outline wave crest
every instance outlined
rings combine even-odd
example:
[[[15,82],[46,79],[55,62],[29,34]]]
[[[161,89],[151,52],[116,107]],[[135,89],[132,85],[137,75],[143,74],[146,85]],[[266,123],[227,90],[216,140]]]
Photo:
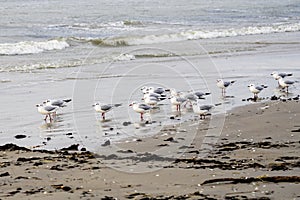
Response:
[[[142,45],[153,44],[182,41],[191,40],[208,39],[229,37],[242,36],[248,35],[267,34],[273,33],[292,32],[300,31],[300,23],[296,23],[292,24],[278,24],[267,26],[263,26],[235,28],[214,30],[189,30],[177,33],[166,34],[158,35],[131,36],[126,37],[122,37],[104,38],[106,39],[98,38],[79,38],[79,40],[83,40],[89,42],[90,42],[94,45],[115,47],[122,46],[129,46]]]
[[[62,40],[57,40],[52,40],[40,42],[28,41],[24,41],[16,43],[6,43],[0,44],[0,55],[15,55],[34,54],[44,52],[44,51],[59,50],[69,47],[69,45],[66,41]]]

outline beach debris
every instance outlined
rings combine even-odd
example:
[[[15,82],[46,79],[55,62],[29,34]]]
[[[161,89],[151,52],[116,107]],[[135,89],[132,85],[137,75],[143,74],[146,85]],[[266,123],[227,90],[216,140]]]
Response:
[[[250,177],[232,178],[222,178],[212,179],[204,181],[201,185],[213,184],[217,184],[224,183],[222,184],[229,183],[235,184],[242,183],[263,182],[271,182],[275,183],[284,182],[289,182],[300,183],[300,176],[259,176],[257,177]]]
[[[51,185],[53,188],[58,189],[65,191],[71,191],[72,189],[72,188],[68,186],[64,186],[63,184],[54,184],[56,185]]]
[[[131,122],[130,121],[126,122],[127,121],[123,122],[123,126],[127,126],[131,124]]]
[[[106,146],[109,146],[111,143],[109,139],[107,140],[102,144],[100,145],[104,147]]]
[[[18,150],[27,151],[31,151],[30,149],[23,147],[18,146],[15,144],[10,143],[8,144],[7,144],[0,146],[0,151],[14,151]]]
[[[18,139],[22,139],[28,137],[26,135],[20,134],[19,135],[15,135],[15,138]]]
[[[1,177],[10,176],[9,172],[3,172],[5,173],[1,173],[0,176]]]
[[[78,151],[79,144],[73,144],[68,147],[60,149],[62,151]]]

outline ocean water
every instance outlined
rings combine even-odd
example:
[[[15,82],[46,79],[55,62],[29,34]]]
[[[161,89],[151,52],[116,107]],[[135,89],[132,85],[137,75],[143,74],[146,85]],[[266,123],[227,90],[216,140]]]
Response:
[[[205,103],[215,104],[221,102],[223,106],[215,112],[225,111],[235,106],[245,104],[240,100],[250,96],[244,86],[250,82],[271,84],[272,88],[276,86],[271,77],[264,78],[275,70],[293,71],[295,81],[299,75],[300,0],[282,1],[278,0],[260,1],[219,0],[163,1],[117,0],[113,1],[97,0],[73,1],[69,0],[59,1],[34,0],[22,1],[18,0],[8,1],[0,0],[0,87],[1,98],[0,102],[2,113],[0,117],[1,125],[0,133],[1,143],[13,142],[23,145],[53,149],[77,142],[92,149],[103,143],[107,139],[116,140],[150,135],[156,132],[165,124],[177,123],[195,118],[191,111],[184,114],[181,120],[170,120],[169,116],[174,114],[167,101],[163,102],[159,111],[152,114],[153,125],[139,124],[139,116],[127,107],[132,100],[141,101],[140,87],[147,85],[161,86],[185,91],[190,90],[211,91],[212,95],[206,99]],[[50,124],[43,122],[34,105],[50,98],[73,98],[72,104],[60,111],[56,122]],[[220,99],[219,90],[215,86],[215,78],[239,79],[240,84],[231,93],[236,98]],[[102,122],[93,111],[91,105],[96,101],[111,103],[120,103],[124,105],[107,114],[108,121]],[[13,138],[17,134],[24,134],[28,137],[19,141]],[[265,92],[265,96],[274,94],[274,89]],[[126,121],[137,122],[127,126],[123,125]],[[292,95],[296,95],[298,91],[296,86]],[[282,55],[275,58],[272,53]]]

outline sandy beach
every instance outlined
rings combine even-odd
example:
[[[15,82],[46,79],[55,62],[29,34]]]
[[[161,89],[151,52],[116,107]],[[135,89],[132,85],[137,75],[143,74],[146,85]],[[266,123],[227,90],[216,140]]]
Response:
[[[300,198],[298,189],[300,180],[299,173],[299,162],[300,122],[299,118],[300,108],[298,100],[285,101],[270,101],[239,107],[227,113],[223,129],[215,145],[207,154],[203,154],[202,143],[208,129],[209,117],[200,125],[191,144],[187,146],[184,143],[184,135],[189,131],[188,126],[195,121],[177,126],[168,127],[155,136],[138,140],[134,142],[121,142],[117,144],[119,149],[118,154],[103,155],[84,151],[72,151],[60,150],[56,151],[38,150],[32,150],[8,144],[1,147],[0,159],[1,167],[0,176],[1,184],[0,197],[4,199],[107,199],[296,199]],[[179,145],[178,152],[179,156],[174,159],[174,155],[161,154],[158,149],[172,146],[172,144]],[[108,150],[114,148],[110,145],[103,148]],[[75,144],[73,150],[79,149]]]

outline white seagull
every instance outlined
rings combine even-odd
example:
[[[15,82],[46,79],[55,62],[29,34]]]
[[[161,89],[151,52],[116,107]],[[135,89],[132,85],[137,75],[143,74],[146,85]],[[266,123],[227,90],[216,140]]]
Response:
[[[97,104],[96,102],[93,106],[96,112],[97,112],[101,113],[103,121],[104,119],[105,121],[105,113],[109,112],[113,107],[112,105],[101,105],[101,104],[97,102]]]
[[[143,86],[141,89],[144,94],[148,92],[152,93],[163,94],[166,90],[165,89],[161,87],[156,87],[158,88],[151,87]]]
[[[234,80],[230,81],[224,81],[221,79],[217,79],[217,86],[222,89],[222,94],[225,94],[226,91],[225,91],[227,87],[228,87],[237,81]]]
[[[214,106],[212,105],[205,105],[199,106],[198,103],[194,102],[196,103],[193,103],[193,110],[195,114],[199,114],[200,115],[200,119],[205,119],[205,117]]]
[[[280,86],[284,89],[286,88],[286,92],[288,93],[288,87],[294,84],[295,82],[296,81],[286,80],[285,80],[281,77],[279,77],[278,82]]]
[[[268,88],[266,87],[268,86],[262,85],[255,86],[254,84],[250,84],[249,86],[248,84],[248,87],[251,93],[252,92],[254,94],[254,98],[255,100],[258,96],[258,92],[259,94],[264,88]]]
[[[67,103],[68,103],[73,100],[70,99],[65,99],[59,100],[61,99],[55,100],[57,99],[53,100],[48,99],[48,100],[45,101],[46,105],[49,106],[65,107]]]
[[[59,107],[55,106],[39,104],[36,105],[36,106],[38,110],[38,112],[44,115],[46,115],[46,117],[44,119],[46,122],[48,115],[51,123],[53,119],[51,118],[51,114],[55,114],[56,112]]]
[[[150,111],[152,108],[151,106],[144,104],[140,104],[135,101],[134,101],[130,104],[128,105],[131,106],[135,112],[140,113],[140,117],[143,122],[143,114]]]
[[[204,96],[209,95],[210,95],[210,93],[206,93],[199,91],[198,92],[188,91],[188,93],[184,95],[184,98],[186,98],[191,101],[197,101],[199,99],[204,99]]]
[[[153,96],[144,96],[144,98],[143,98],[145,103],[148,105],[153,106],[157,105],[157,104],[160,100],[157,98]]]
[[[271,73],[271,77],[272,75],[275,80],[279,80],[280,77],[285,78],[287,76],[292,76],[293,74],[292,73],[288,73],[284,72],[279,73],[276,71],[275,71]]]
[[[171,104],[176,105],[176,111],[181,111],[181,104],[187,101],[187,99],[185,98],[183,98],[179,96],[171,96],[170,98]]]

